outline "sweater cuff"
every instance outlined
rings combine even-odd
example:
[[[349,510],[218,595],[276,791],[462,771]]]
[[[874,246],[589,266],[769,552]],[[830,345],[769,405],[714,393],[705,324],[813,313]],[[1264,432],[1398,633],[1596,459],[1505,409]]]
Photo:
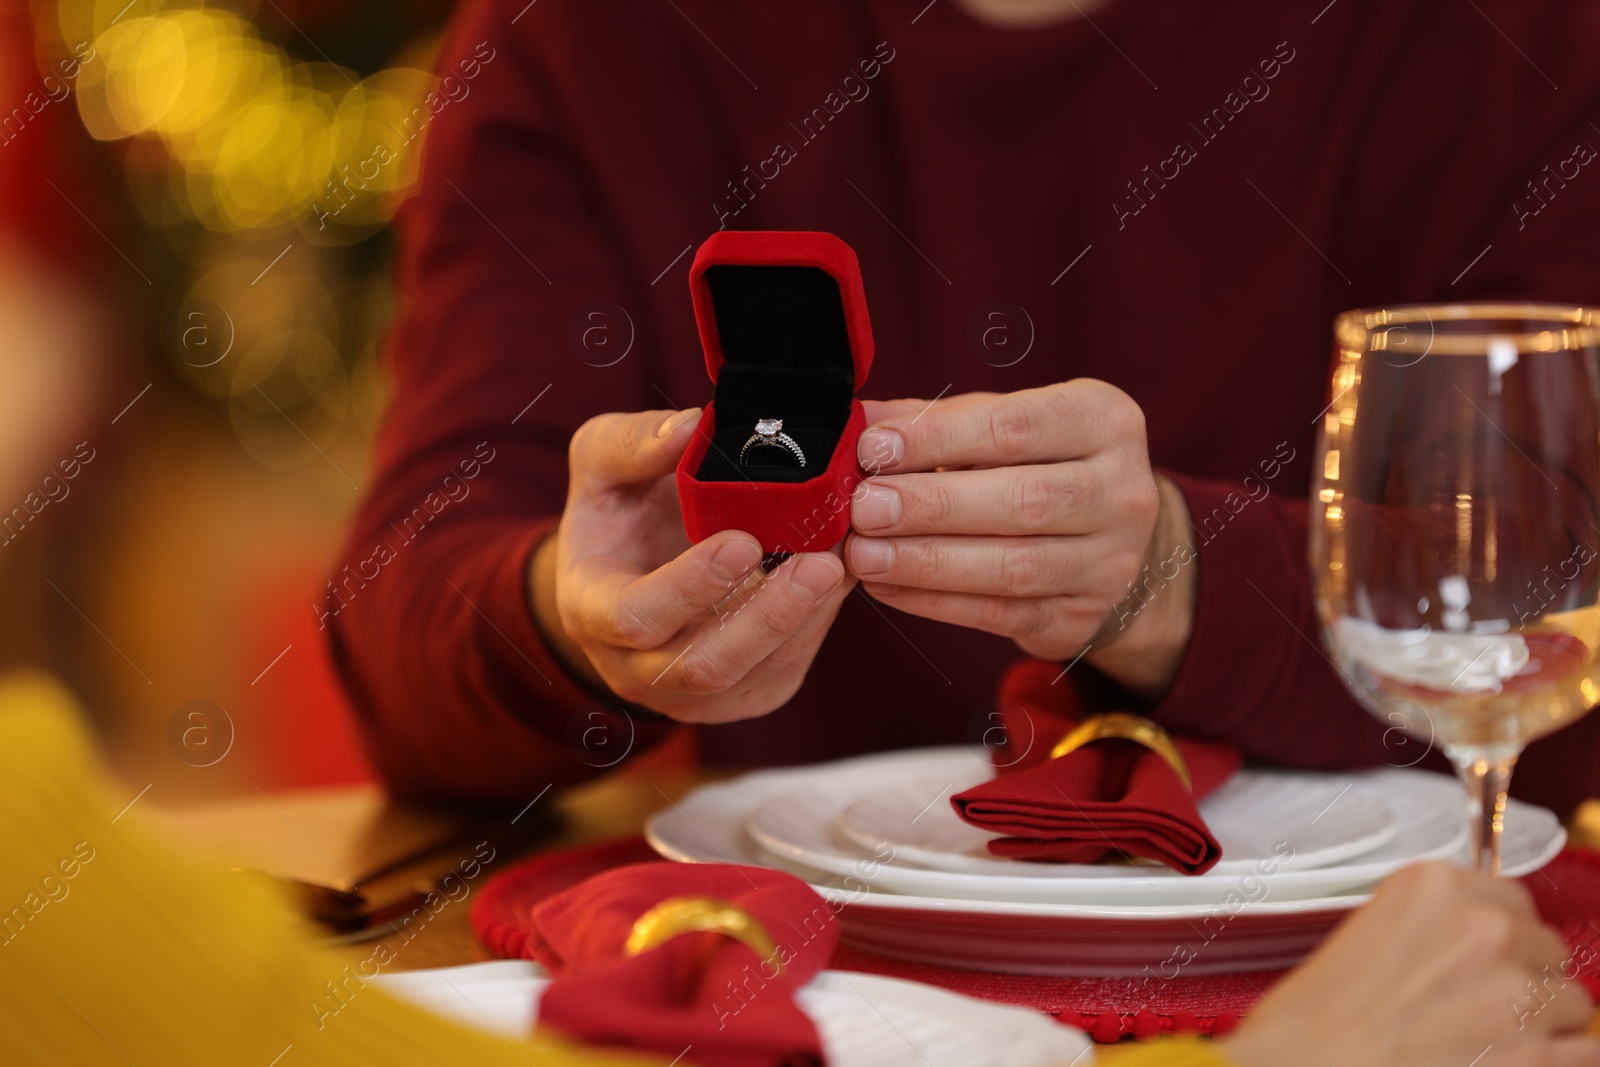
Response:
[[[483,558],[489,562],[480,584],[481,598],[474,593],[479,619],[477,643],[491,672],[498,675],[496,688],[508,693],[538,693],[541,702],[581,713],[581,729],[568,729],[566,741],[582,750],[623,737],[651,744],[668,732],[672,721],[645,708],[625,704],[609,692],[598,692],[574,674],[558,656],[536,623],[529,578],[532,555],[559,524],[559,517],[551,517],[514,528],[484,552]]]
[[[561,661],[538,628],[530,600],[529,569],[533,552],[560,522],[556,516],[512,528],[484,550],[482,558],[487,561],[485,572],[477,582],[480,595],[473,596],[478,613],[478,646],[503,675],[520,690],[536,692],[554,703],[573,708],[591,703],[595,696]]]
[[[1306,654],[1320,654],[1319,636],[1309,590],[1303,504],[1251,495],[1241,483],[1209,481],[1163,471],[1184,494],[1194,532],[1197,570],[1193,627],[1185,657],[1173,685],[1151,716],[1175,731],[1203,737],[1243,737],[1257,715],[1277,701],[1285,668]]]

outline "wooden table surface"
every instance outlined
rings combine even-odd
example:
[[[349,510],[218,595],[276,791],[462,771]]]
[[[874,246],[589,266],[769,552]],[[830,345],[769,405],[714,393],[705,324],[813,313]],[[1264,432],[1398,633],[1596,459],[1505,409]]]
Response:
[[[700,783],[729,776],[723,774],[621,775],[573,790],[553,800],[545,798],[555,817],[546,819],[547,830],[533,840],[509,826],[487,826],[484,838],[496,852],[460,900],[450,900],[417,931],[339,945],[334,949],[352,965],[370,959],[382,944],[394,953],[394,960],[384,970],[409,970],[466,964],[494,958],[475,937],[469,919],[473,898],[488,878],[530,855],[588,844],[639,832],[648,816]],[[477,848],[479,837],[454,846],[457,857],[445,856],[442,864],[435,860],[432,867],[446,869],[483,852]]]

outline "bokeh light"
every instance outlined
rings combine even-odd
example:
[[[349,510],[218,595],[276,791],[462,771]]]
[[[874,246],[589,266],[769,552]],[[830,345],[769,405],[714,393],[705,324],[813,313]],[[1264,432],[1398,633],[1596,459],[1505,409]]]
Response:
[[[367,775],[316,618],[327,574],[368,474],[388,391],[379,355],[396,312],[390,220],[417,180],[423,146],[438,116],[423,102],[439,87],[431,68],[452,0],[21,0],[27,15],[0,21],[0,56],[8,82],[13,222],[0,239],[0,267],[10,270],[9,326],[22,339],[9,381],[30,449],[10,455],[3,487],[14,503],[81,443],[99,457],[8,554],[0,585],[13,609],[0,659],[47,663],[86,696],[119,769],[162,798],[349,782]],[[168,748],[165,728],[175,711],[199,699],[226,710],[240,741],[225,760],[201,769]]]
[[[252,10],[211,0],[57,0],[54,52],[77,60],[74,103],[90,136],[118,146],[132,203],[146,226],[165,237],[183,267],[168,305],[167,354],[175,375],[197,393],[216,401],[245,453],[271,470],[317,462],[347,427],[360,439],[370,438],[379,420],[385,392],[377,349],[393,308],[384,263],[387,245],[354,257],[341,251],[373,243],[416,178],[429,114],[423,102],[439,83],[418,65],[427,49],[413,49],[405,60],[363,73],[329,60],[319,47],[302,57],[266,37]]]
[[[63,0],[59,9],[63,42],[81,60],[76,101],[85,127],[96,139],[112,141],[134,138],[159,140],[175,165],[166,176],[167,192],[177,216],[190,218],[219,233],[250,233],[295,226],[311,241],[339,243],[361,240],[391,217],[398,196],[415,180],[420,140],[405,125],[437,83],[432,73],[397,66],[361,79],[347,68],[323,61],[301,61],[261,38],[255,26],[232,12],[200,3],[141,1],[139,15],[102,0]]]

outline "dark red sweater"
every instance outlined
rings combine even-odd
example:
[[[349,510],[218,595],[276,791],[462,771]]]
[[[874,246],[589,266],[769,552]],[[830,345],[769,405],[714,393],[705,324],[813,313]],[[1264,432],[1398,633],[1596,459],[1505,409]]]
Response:
[[[1306,494],[1316,421],[1326,402],[1330,320],[1342,308],[1385,302],[1504,297],[1600,301],[1600,170],[1576,161],[1600,145],[1600,4],[1519,0],[1118,0],[1085,19],[1027,32],[986,27],[948,0],[539,0],[466,3],[455,22],[418,192],[403,210],[400,279],[406,303],[391,352],[396,391],[367,499],[323,616],[378,767],[402,793],[518,803],[657,740],[669,727],[649,714],[613,712],[565,675],[541,642],[524,593],[526,558],[564,502],[568,436],[596,412],[699,405],[710,396],[685,284],[691,249],[718,227],[832,230],[859,253],[879,354],[863,395],[882,398],[1021,388],[1088,375],[1118,384],[1144,406],[1154,463],[1179,475],[1202,538],[1196,632],[1176,685],[1151,714],[1176,730],[1237,741],[1251,757],[1311,767],[1413,761],[1421,755],[1350,700],[1320,650],[1305,561]],[[699,731],[707,760],[748,763],[812,761],[875,749],[982,738],[1001,669],[1019,654],[1007,640],[903,615],[853,593],[797,697],[772,716]],[[1531,750],[1517,776],[1521,792],[1564,807],[1600,785],[1596,716]],[[1122,700],[1081,663],[1068,676],[1091,705]]]

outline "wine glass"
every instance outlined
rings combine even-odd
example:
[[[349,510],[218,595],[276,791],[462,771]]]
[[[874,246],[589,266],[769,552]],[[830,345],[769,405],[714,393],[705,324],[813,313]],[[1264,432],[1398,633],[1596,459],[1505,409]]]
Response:
[[[1310,559],[1326,647],[1352,693],[1379,718],[1444,751],[1458,770],[1467,794],[1475,866],[1497,874],[1507,788],[1515,762],[1526,743],[1577,719],[1600,698],[1600,309],[1526,304],[1459,304],[1357,310],[1336,318],[1332,401],[1323,415],[1310,508]]]

